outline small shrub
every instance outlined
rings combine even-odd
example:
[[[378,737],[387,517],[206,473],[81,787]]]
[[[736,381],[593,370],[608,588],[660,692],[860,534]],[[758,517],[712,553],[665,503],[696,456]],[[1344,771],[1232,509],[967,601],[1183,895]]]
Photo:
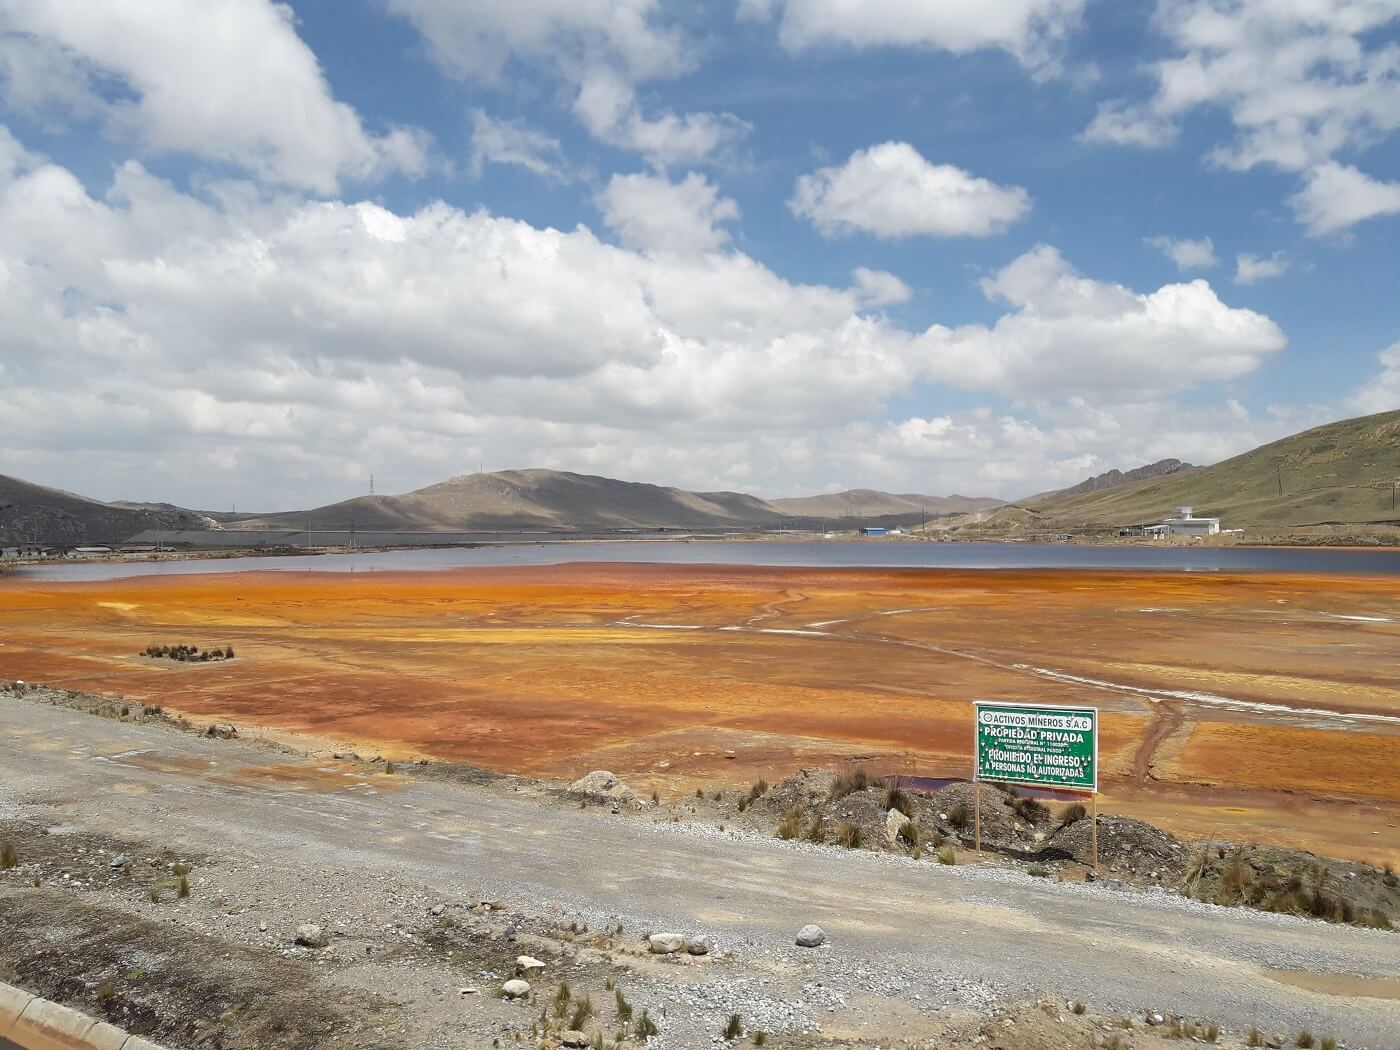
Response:
[[[1335,1037],[1327,1036],[1320,1039],[1320,1050],[1337,1050],[1337,1041]]]
[[[625,1022],[630,1021],[633,1015],[633,1009],[621,989],[616,989],[615,993],[616,1011],[616,1015],[619,1020]]]
[[[807,841],[820,844],[825,842],[825,822],[823,814],[816,811],[804,834]]]
[[[17,866],[18,860],[16,847],[10,842],[6,842],[0,845],[0,870],[10,870]]]
[[[760,1030],[752,1033],[752,1040],[754,1045],[760,1047],[766,1045],[767,1039],[767,1032]]]
[[[649,1015],[648,1011],[645,1007],[635,1025],[635,1033],[638,1038],[644,1041],[649,1038],[659,1034],[659,1029]]]
[[[866,789],[871,783],[871,778],[865,768],[859,768],[848,774],[839,774],[832,783],[830,794],[832,799],[841,799],[853,793]]]
[[[567,1011],[572,999],[572,992],[568,982],[561,982],[556,991],[554,998],[554,1005],[555,1015],[561,1019]]]
[[[160,892],[158,887],[153,886],[148,889],[148,897],[151,903],[159,904],[162,900]]]
[[[737,806],[739,813],[744,813],[749,803],[749,800],[747,796],[741,796],[738,801]]]
[[[1087,1009],[1086,1004],[1081,1001],[1075,1001],[1072,1006],[1072,1012],[1076,1015],[1084,1015]]]
[[[702,788],[696,788],[695,793],[695,798],[700,799],[704,799],[704,792]]]
[[[394,774],[396,770],[395,764],[391,761],[386,761],[384,771],[387,774]]]
[[[658,804],[659,806],[660,800],[659,793],[656,789],[651,794],[651,800],[653,804]]]
[[[937,855],[937,859],[940,864],[948,865],[952,865],[956,864],[956,854],[954,848],[949,845],[941,848]]]
[[[570,1021],[570,1028],[577,1030],[582,1030],[595,1011],[590,997],[586,995],[575,1001],[573,1016]]]
[[[1031,865],[1028,869],[1028,874],[1033,877],[1042,878],[1048,878],[1050,874],[1050,870],[1041,864]]]
[[[887,786],[884,794],[883,805],[886,811],[893,809],[902,813],[907,817],[914,817],[914,806],[911,798],[898,783]]]
[[[1102,1045],[1105,1050],[1124,1050],[1124,1043],[1121,1035],[1117,1033],[1113,1033],[1105,1038]]]
[[[760,778],[751,785],[748,793],[748,797],[751,801],[756,800],[767,792],[769,788],[768,782],[764,779]]]
[[[951,808],[948,815],[948,824],[959,831],[964,831],[972,822],[973,816],[967,804],[959,803]]]
[[[182,899],[190,897],[190,890],[187,878],[182,875],[179,879],[177,892],[177,896]]]
[[[896,837],[899,844],[918,851],[921,841],[921,837],[919,829],[912,820],[906,819],[899,828]]]
[[[177,863],[172,866],[172,871],[175,876],[180,877],[188,875],[190,871],[190,867],[186,864],[182,863]]]
[[[1251,1048],[1262,1047],[1265,1041],[1261,1032],[1255,1027],[1250,1027],[1246,1041],[1246,1045]]]
[[[800,807],[793,806],[784,816],[777,826],[776,833],[779,838],[789,840],[796,838],[800,834],[802,823],[802,812]]]
[[[858,826],[848,821],[842,821],[838,826],[836,832],[836,843],[848,849],[856,849],[860,847],[862,842],[862,832]]]
[[[1218,1042],[1220,1031],[1218,1025],[1214,1024],[1210,1024],[1206,1027],[1204,1037],[1207,1042],[1214,1043]]]
[[[1041,823],[1049,819],[1050,815],[1049,811],[1045,805],[1036,799],[1023,797],[1017,797],[1013,803],[1013,809],[1017,816],[1031,824]]]
[[[721,801],[722,797],[722,791],[715,791],[712,796],[712,800],[717,802]]]
[[[1299,1034],[1296,1040],[1296,1046],[1300,1048],[1310,1048],[1314,1047],[1314,1038],[1310,1030],[1304,1029]]]
[[[733,1040],[743,1036],[743,1027],[741,1018],[739,1014],[731,1014],[728,1019],[723,1031],[723,1037],[727,1040]]]

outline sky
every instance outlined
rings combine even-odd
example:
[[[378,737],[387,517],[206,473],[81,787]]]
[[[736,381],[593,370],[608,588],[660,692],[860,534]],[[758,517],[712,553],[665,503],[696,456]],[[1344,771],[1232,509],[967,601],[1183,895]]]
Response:
[[[164,500],[206,510],[306,508],[368,492],[400,492],[478,469],[547,467],[692,488],[783,496],[857,487],[1014,498],[1170,456],[1206,464],[1326,420],[1400,408],[1400,0],[511,0],[0,0],[0,472],[106,499]]]

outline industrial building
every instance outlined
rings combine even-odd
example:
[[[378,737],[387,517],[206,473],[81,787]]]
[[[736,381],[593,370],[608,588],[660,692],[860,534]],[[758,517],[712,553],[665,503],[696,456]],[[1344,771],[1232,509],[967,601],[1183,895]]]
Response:
[[[1167,535],[1179,536],[1207,536],[1220,534],[1221,523],[1219,518],[1194,516],[1192,507],[1187,506],[1178,508],[1176,517],[1165,519],[1162,524]]]

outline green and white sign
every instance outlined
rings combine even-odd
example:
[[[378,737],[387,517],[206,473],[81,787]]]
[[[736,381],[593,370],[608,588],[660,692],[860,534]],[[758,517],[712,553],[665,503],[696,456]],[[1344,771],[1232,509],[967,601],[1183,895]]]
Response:
[[[1097,709],[975,701],[975,779],[1097,792],[1098,754]]]

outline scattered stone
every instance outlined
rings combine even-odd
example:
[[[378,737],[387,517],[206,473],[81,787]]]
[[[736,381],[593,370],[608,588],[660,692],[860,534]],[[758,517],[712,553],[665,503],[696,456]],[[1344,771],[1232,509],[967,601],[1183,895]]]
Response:
[[[1159,1026],[1163,1024],[1165,1019],[1162,1014],[1155,1012],[1151,1012],[1146,1015],[1145,1019],[1147,1023],[1152,1026]]]
[[[798,933],[796,939],[796,945],[803,947],[817,947],[823,945],[826,941],[826,934],[820,926],[814,924],[810,924],[803,927]]]
[[[109,867],[113,869],[121,869],[129,864],[129,859],[124,855],[118,855],[109,862]]]
[[[561,1042],[564,1047],[571,1048],[585,1048],[589,1046],[589,1038],[585,1033],[575,1030],[570,1030],[562,1033],[561,1037]]]
[[[649,950],[656,954],[671,954],[684,950],[688,944],[685,936],[675,933],[659,933],[651,935],[648,939]]]
[[[440,903],[433,906],[430,913],[434,916],[440,916],[445,912],[446,908],[445,904]]]
[[[908,819],[906,815],[899,810],[891,808],[887,814],[885,824],[885,833],[888,843],[892,846],[899,846],[899,834]]]
[[[710,954],[713,949],[713,941],[707,935],[697,935],[688,939],[686,946],[686,950],[690,955],[699,956],[704,956]]]
[[[209,726],[207,731],[207,735],[221,739],[231,739],[239,737],[235,726],[228,723],[216,723]]]
[[[297,928],[295,936],[295,943],[302,946],[316,948],[324,948],[329,944],[329,940],[321,926],[314,924],[303,924]]]
[[[531,988],[530,984],[526,981],[519,979],[513,979],[505,982],[502,986],[502,992],[505,997],[511,999],[518,999],[523,998],[529,995]]]
[[[523,955],[516,958],[516,970],[518,975],[525,977],[537,976],[545,970],[545,963],[528,955]]]
[[[571,784],[567,792],[567,796],[577,799],[607,804],[635,804],[636,798],[634,792],[613,773],[605,770],[595,770]]]
[[[459,988],[459,995],[463,996],[476,994],[478,990],[476,987],[470,986],[466,986]]]

